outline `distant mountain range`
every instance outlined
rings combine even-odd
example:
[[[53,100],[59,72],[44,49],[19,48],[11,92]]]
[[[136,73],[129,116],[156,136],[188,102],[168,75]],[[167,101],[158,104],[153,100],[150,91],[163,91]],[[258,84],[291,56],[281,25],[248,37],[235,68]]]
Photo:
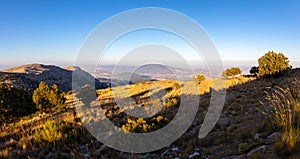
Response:
[[[36,88],[41,81],[45,82],[49,85],[57,84],[59,88],[63,91],[67,91],[72,90],[72,71],[80,71],[85,79],[94,79],[96,89],[111,87],[130,84],[137,83],[145,81],[150,81],[168,79],[173,79],[188,80],[192,78],[194,74],[202,74],[208,77],[211,76],[210,72],[221,72],[220,68],[213,68],[209,70],[208,69],[198,68],[193,70],[191,69],[174,67],[170,66],[165,66],[158,64],[150,64],[144,65],[140,67],[128,66],[118,66],[117,70],[115,65],[98,66],[95,73],[92,75],[78,67],[74,66],[70,66],[63,68],[54,65],[34,64],[28,64],[20,66],[5,69],[0,71],[0,82],[4,82],[9,83],[15,86],[20,86],[32,91]],[[242,69],[246,70],[247,68]]]

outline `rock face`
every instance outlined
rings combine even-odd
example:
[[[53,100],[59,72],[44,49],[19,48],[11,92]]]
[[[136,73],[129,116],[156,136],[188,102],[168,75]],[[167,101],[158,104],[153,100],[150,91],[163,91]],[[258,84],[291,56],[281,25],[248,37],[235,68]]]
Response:
[[[19,86],[27,89],[32,92],[35,88],[37,88],[39,83],[43,81],[49,85],[57,84],[60,89],[61,90],[66,92],[72,89],[72,73],[74,70],[78,71],[82,71],[86,76],[88,78],[94,78],[88,73],[75,66],[68,67],[65,69],[53,65],[33,64],[26,64],[28,65],[24,65],[12,68],[7,69],[0,71],[0,82],[3,82],[11,84],[15,86]],[[95,83],[96,89],[107,87],[107,83],[102,83],[95,79]]]

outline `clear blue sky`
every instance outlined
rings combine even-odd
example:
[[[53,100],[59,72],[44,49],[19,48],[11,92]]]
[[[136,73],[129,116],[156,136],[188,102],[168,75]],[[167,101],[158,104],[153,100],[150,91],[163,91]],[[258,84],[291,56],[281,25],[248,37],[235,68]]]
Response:
[[[89,33],[95,27],[106,19],[120,12],[141,7],[160,7],[167,8],[181,12],[194,19],[209,33],[216,45],[222,58],[226,60],[255,60],[269,50],[273,50],[277,52],[282,52],[288,56],[291,60],[300,60],[300,1],[294,0],[287,1],[283,0],[227,0],[217,1],[205,0],[201,1],[195,0],[184,1],[172,0],[104,0],[100,1],[56,0],[1,0],[0,5],[0,64],[17,64],[37,62],[52,62],[57,63],[70,62],[74,61],[81,45]]]

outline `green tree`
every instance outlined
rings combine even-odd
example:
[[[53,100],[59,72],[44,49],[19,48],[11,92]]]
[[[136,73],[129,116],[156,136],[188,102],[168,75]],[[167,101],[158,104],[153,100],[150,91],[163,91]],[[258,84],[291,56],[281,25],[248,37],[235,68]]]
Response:
[[[33,96],[32,97],[33,101],[38,109],[44,111],[48,111],[52,112],[54,107],[55,108],[61,109],[64,105],[65,101],[65,99],[62,93],[60,93],[59,89],[55,83],[52,87],[49,87],[45,82],[41,82],[38,88],[34,90]]]
[[[18,117],[31,114],[32,113],[36,110],[34,104],[32,100],[31,95],[28,91],[21,89],[22,88],[13,87],[9,84],[0,82],[0,124],[3,122],[8,122],[16,117]]]
[[[223,71],[223,76],[225,77],[229,77],[238,75],[242,73],[241,69],[237,67],[231,67],[233,68],[229,68]]]
[[[279,74],[286,70],[290,69],[291,67],[291,65],[289,63],[289,59],[286,57],[285,57],[283,53],[277,53],[273,51],[270,51],[268,52],[260,58],[258,60],[259,67],[258,70],[258,76],[267,76]]]
[[[52,101],[52,102],[58,109],[62,109],[65,103],[66,98],[65,100],[63,93],[60,93],[58,86],[55,84],[51,87],[50,96],[50,101]]]

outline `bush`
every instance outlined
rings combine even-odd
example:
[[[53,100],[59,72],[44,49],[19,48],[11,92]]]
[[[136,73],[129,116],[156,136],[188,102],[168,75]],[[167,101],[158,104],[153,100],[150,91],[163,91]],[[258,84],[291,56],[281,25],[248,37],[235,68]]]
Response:
[[[258,70],[258,76],[267,76],[279,74],[284,71],[289,69],[292,67],[289,63],[289,62],[288,58],[284,56],[285,55],[281,53],[277,53],[273,51],[270,51],[268,52],[260,58],[258,60],[259,67]]]
[[[147,121],[143,118],[139,118],[135,120],[129,118],[127,119],[127,123],[124,125],[122,125],[122,130],[127,133],[130,132],[141,133],[145,133],[156,130],[166,125],[168,119],[162,116],[157,116],[152,118]]]
[[[264,113],[269,117],[274,126],[278,127],[283,132],[278,142],[278,149],[282,153],[289,153],[295,150],[296,145],[300,136],[300,79],[295,79],[292,86],[285,88],[276,87],[271,93],[268,93],[267,98],[271,106],[270,107],[266,106],[266,110]],[[262,103],[265,105],[267,104]]]
[[[0,82],[0,124],[3,122],[8,122],[6,121],[11,120],[15,117],[19,117],[33,113],[36,110],[34,104],[32,100],[31,95],[28,91],[18,88],[13,87],[8,84]]]
[[[222,75],[225,77],[229,77],[238,75],[242,73],[243,72],[239,69],[241,68],[233,67],[234,68],[229,68],[222,72],[224,73]]]
[[[161,108],[163,106],[166,108],[173,107],[171,106],[176,106],[178,104],[178,100],[175,98],[168,98],[163,101],[161,99],[157,99],[153,100],[152,105],[153,107],[157,108]]]
[[[195,79],[199,82],[203,81],[207,78],[203,75],[201,74],[199,74],[195,76]]]
[[[39,85],[39,87],[35,89],[32,98],[33,101],[36,105],[37,109],[44,111],[48,111],[52,112],[54,107],[60,109],[64,106],[65,100],[65,99],[62,93],[60,93],[59,89],[55,83],[52,87],[49,87],[46,83],[42,82]]]
[[[46,142],[56,144],[54,143],[63,142],[68,142],[73,143],[77,139],[79,132],[79,128],[74,124],[63,121],[56,122],[54,121],[48,121],[43,125],[42,129],[36,131],[34,137],[34,141],[37,143],[42,143]]]
[[[152,125],[147,124],[145,120],[143,118],[139,118],[136,120],[128,119],[126,125],[122,125],[122,128],[124,132],[140,132],[145,133],[150,131],[150,130],[154,125],[154,123],[150,124]]]
[[[165,107],[168,108],[174,106],[178,104],[178,100],[176,98],[172,98],[170,99],[165,99],[164,104]]]

